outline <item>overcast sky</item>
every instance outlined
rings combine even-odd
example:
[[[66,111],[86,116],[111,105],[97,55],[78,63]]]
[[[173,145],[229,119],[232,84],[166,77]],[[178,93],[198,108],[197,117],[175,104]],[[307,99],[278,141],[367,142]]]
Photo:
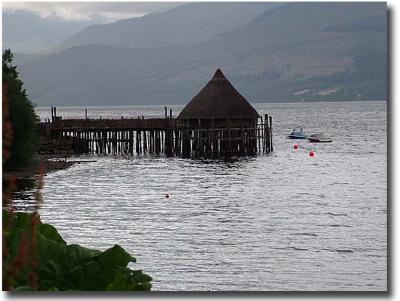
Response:
[[[133,17],[139,17],[149,13],[165,11],[173,7],[183,4],[183,2],[98,2],[21,2],[3,1],[3,11],[8,12],[23,11],[32,12],[43,18],[55,18],[67,20],[74,20],[91,21],[97,23],[103,23],[112,22],[121,19]]]

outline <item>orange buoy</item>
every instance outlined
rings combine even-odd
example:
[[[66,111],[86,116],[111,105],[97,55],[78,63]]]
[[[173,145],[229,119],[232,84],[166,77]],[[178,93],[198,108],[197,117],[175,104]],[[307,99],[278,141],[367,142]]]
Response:
[[[298,144],[294,144],[293,148],[295,149],[293,150],[297,150],[299,147],[299,145]]]
[[[310,158],[311,157],[314,157],[315,153],[312,149],[309,153]]]

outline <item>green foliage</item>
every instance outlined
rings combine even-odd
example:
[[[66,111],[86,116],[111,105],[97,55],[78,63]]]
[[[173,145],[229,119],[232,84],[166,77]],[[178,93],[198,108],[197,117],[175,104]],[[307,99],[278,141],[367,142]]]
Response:
[[[67,290],[96,291],[111,290],[115,291],[138,290],[150,290],[152,278],[138,270],[131,270],[126,266],[131,262],[136,262],[135,258],[130,255],[118,244],[103,252],[82,247],[75,244],[69,245],[64,241],[55,228],[50,225],[39,222],[35,235],[37,235],[37,253],[38,263],[35,272],[38,277],[38,290]],[[18,255],[18,249],[23,235],[30,226],[31,214],[23,213],[15,213],[12,219],[12,227],[7,231],[2,231],[8,250],[8,254],[3,260],[3,265],[7,266],[12,263],[12,258]],[[20,275],[15,278],[12,287],[17,290],[32,290],[24,276],[29,272],[22,268]],[[10,217],[3,211],[3,222],[7,223]]]
[[[27,97],[26,91],[23,87],[23,83],[18,77],[17,67],[12,65],[13,55],[9,49],[3,52],[2,63],[3,86],[6,90],[6,96],[9,108],[9,117],[12,128],[12,142],[10,150],[11,155],[5,166],[6,169],[10,169],[26,165],[30,162],[37,146],[38,137],[37,136],[37,126],[38,118],[35,113],[33,105]]]

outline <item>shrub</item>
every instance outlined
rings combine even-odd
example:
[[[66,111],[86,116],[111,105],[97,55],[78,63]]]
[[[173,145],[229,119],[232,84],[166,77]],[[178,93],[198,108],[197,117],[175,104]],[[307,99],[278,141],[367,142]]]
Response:
[[[34,111],[34,107],[28,98],[26,91],[23,87],[23,83],[18,76],[17,67],[12,65],[13,55],[9,49],[4,51],[2,58],[3,92],[3,99],[5,95],[8,103],[9,116],[8,117],[12,127],[12,141],[10,149],[10,156],[5,167],[7,169],[11,169],[27,165],[31,160],[36,150],[38,139],[37,128],[38,118]]]

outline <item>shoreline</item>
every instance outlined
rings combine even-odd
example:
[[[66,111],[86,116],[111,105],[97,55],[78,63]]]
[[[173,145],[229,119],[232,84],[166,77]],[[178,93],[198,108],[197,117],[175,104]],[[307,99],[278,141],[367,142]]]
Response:
[[[44,166],[44,175],[48,174],[48,173],[66,169],[74,165],[75,164],[83,162],[88,162],[86,161],[68,161],[69,156],[64,157],[47,155],[35,155],[30,165],[13,170],[5,171],[3,169],[3,180],[13,176],[17,179],[34,179],[40,175],[40,170],[41,166]]]

